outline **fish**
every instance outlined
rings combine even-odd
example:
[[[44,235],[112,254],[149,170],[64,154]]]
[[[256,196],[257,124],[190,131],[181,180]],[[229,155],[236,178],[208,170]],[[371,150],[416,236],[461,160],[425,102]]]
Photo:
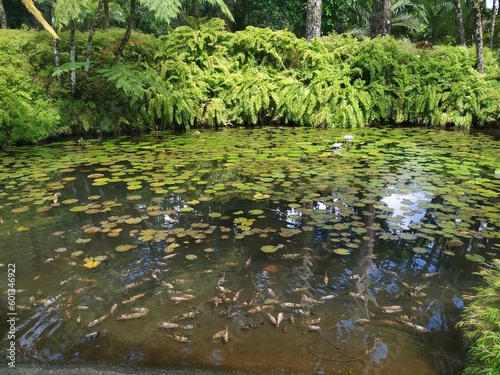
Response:
[[[227,326],[226,324],[226,328],[222,330],[215,333],[211,338],[211,340],[217,340],[222,338],[226,333]]]
[[[79,305],[75,306],[75,309],[82,310],[88,310],[89,308],[89,306],[83,305]]]
[[[91,328],[95,326],[105,320],[109,315],[108,314],[101,316],[102,317],[96,319],[92,321],[88,324],[88,328]]]
[[[160,280],[160,284],[165,287],[169,289],[174,289],[174,288],[173,284]]]
[[[126,285],[121,289],[126,290],[127,290],[140,285],[143,283],[141,282],[133,282],[131,283]]]
[[[248,313],[254,313],[258,312],[263,311],[263,309],[271,308],[273,306],[271,305],[258,305],[260,306],[256,306],[248,310]]]
[[[317,332],[321,330],[321,327],[317,325],[306,324],[304,327],[306,331]]]
[[[72,277],[74,276],[70,277],[67,279],[60,282],[60,286],[64,285],[68,283],[74,278]]]
[[[77,324],[80,324],[81,320],[81,316],[79,315],[76,320]]]
[[[167,334],[167,337],[177,342],[184,343],[190,343],[191,341],[190,337],[187,335],[179,334],[175,334],[173,335]]]
[[[283,312],[279,312],[277,317],[276,320],[276,327],[280,327],[279,326],[282,321],[284,317],[284,316]]]
[[[303,301],[308,303],[319,304],[324,303],[324,300],[317,300],[313,298],[307,296],[303,294],[302,295],[302,299]]]
[[[298,308],[302,307],[302,305],[298,303],[286,302],[284,302],[279,305],[283,308]]]
[[[178,315],[173,318],[175,320],[192,318],[192,319],[196,318],[199,313],[200,313],[198,310],[194,309],[194,310],[189,312]]]
[[[409,321],[403,320],[401,320],[402,323],[409,326],[409,327],[413,328],[419,332],[422,333],[426,333],[430,331],[426,328],[420,325],[413,323]]]
[[[180,329],[184,328],[184,326],[180,324],[168,322],[161,322],[163,323],[159,323],[159,325],[161,328],[170,329]]]
[[[359,293],[349,292],[351,293],[347,293],[347,294],[364,302],[366,300],[364,296],[360,293]]]
[[[239,290],[235,293],[234,293],[232,301],[235,302],[238,300],[240,293],[244,290],[242,289]]]
[[[326,271],[325,274],[323,281],[324,281],[324,284],[328,284],[329,281],[328,276]]]
[[[193,295],[188,294],[184,294],[180,296],[174,296],[169,299],[176,302],[186,301],[194,299],[196,297]]]
[[[326,295],[321,297],[320,300],[321,301],[329,300],[334,298],[337,296],[332,294],[330,295]]]
[[[132,311],[142,313],[148,313],[149,311],[149,309],[147,308],[141,307],[143,308],[139,307],[135,307],[137,308],[132,308]]]
[[[145,293],[143,293],[127,298],[126,300],[122,301],[123,304],[127,304],[135,301],[143,297],[144,297]]]
[[[118,305],[116,302],[111,308],[110,311],[111,315],[114,315],[115,311],[116,312]]]
[[[128,313],[118,316],[116,320],[126,320],[138,318],[145,316],[148,313],[144,312],[136,312],[134,313]]]
[[[298,315],[304,317],[308,317],[310,315],[310,311],[309,311],[302,309],[298,309],[294,310],[294,312],[297,316]]]
[[[229,294],[233,292],[229,289],[224,287],[219,284],[219,285],[216,286],[216,289],[221,292],[224,293]]]
[[[392,305],[394,306],[378,306],[377,308],[381,310],[384,313],[389,313],[387,314],[400,312],[403,310],[402,306],[396,305]]]
[[[228,343],[229,339],[230,338],[228,328],[226,323],[225,330],[225,331],[222,337],[222,341],[224,344]]]
[[[322,322],[323,320],[323,318],[312,318],[314,319],[310,319],[306,320],[306,324],[309,325],[316,325]]]
[[[247,323],[240,326],[240,329],[246,330],[247,329],[251,329],[258,328],[263,326],[264,322],[259,322],[261,323]]]
[[[292,292],[297,293],[304,292],[308,290],[310,288],[306,287],[296,287],[298,288],[294,288],[293,287]]]
[[[250,266],[251,262],[252,255],[250,255],[250,256],[246,262],[244,263],[244,267],[246,267]]]
[[[266,316],[271,322],[272,323],[277,326],[278,325],[278,321],[277,320],[273,315],[266,311],[263,311]]]
[[[169,254],[164,256],[163,259],[166,260],[174,257],[178,255],[178,253],[172,253],[174,254]]]

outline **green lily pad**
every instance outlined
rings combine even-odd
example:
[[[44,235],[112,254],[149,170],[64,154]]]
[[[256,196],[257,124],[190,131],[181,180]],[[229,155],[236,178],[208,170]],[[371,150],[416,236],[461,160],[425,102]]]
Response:
[[[119,252],[124,252],[128,251],[132,249],[132,246],[131,245],[123,244],[125,245],[120,245],[115,248],[116,251]]]
[[[470,253],[465,255],[466,259],[467,259],[474,262],[484,262],[485,260],[485,259],[482,255],[478,254],[470,254]]]
[[[340,255],[350,255],[351,253],[351,251],[347,249],[341,248],[337,248],[333,250],[334,253]]]

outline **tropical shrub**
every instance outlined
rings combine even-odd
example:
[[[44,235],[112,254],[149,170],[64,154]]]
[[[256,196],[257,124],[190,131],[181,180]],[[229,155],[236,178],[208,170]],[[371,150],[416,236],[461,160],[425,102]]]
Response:
[[[498,125],[500,116],[500,69],[497,56],[486,52],[486,74],[476,73],[474,49],[439,46],[421,50],[408,41],[388,37],[359,41],[348,35],[332,35],[308,42],[290,32],[251,27],[234,33],[227,31],[223,20],[213,19],[173,29],[163,38],[133,32],[120,61],[114,66],[114,54],[123,34],[123,30],[99,31],[94,35],[90,69],[87,73],[83,68],[87,34],[76,33],[77,63],[69,63],[69,33],[60,33],[61,67],[54,69],[51,37],[46,33],[10,30],[0,35],[0,95],[0,144],[12,142],[34,142],[66,133],[139,131],[172,127],[186,128],[204,126],[212,127],[238,125],[286,124],[322,127],[356,127],[381,124],[400,124],[426,126],[473,126]],[[69,75],[76,68],[77,90],[71,88]]]

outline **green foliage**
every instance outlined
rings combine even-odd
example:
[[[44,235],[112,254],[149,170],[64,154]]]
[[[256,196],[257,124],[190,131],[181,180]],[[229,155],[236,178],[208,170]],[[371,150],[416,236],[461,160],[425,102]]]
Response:
[[[497,260],[492,268],[484,269],[479,273],[483,276],[485,286],[475,289],[476,294],[472,295],[467,298],[469,303],[464,309],[464,334],[470,347],[468,360],[464,374],[485,375],[496,374],[500,373],[500,261]]]
[[[43,86],[33,80],[35,76],[34,66],[30,62],[30,52],[26,45],[27,38],[26,34],[31,35],[38,34],[34,32],[30,32],[11,30],[3,30],[0,34],[0,83],[0,146],[11,143],[19,143],[24,142],[29,143],[36,142],[49,136],[54,136],[69,130],[60,126],[60,117],[57,110],[57,101],[47,97]]]
[[[87,34],[76,33],[77,63],[69,63],[68,32],[60,32],[61,66],[56,71],[53,67],[52,41],[46,33],[8,31],[0,36],[0,95],[0,142],[34,142],[60,134],[93,131],[114,132],[173,127],[285,124],[324,127],[360,127],[373,124],[409,124],[425,126],[454,126],[468,127],[498,124],[500,113],[500,67],[494,55],[486,52],[486,73],[482,76],[475,71],[475,54],[472,49],[440,46],[427,49],[418,49],[410,42],[389,37],[359,41],[348,35],[331,35],[309,43],[289,32],[252,27],[233,33],[226,30],[224,20],[214,19],[173,29],[167,37],[158,38],[133,32],[120,64],[112,65],[115,50],[123,34],[121,30],[97,31],[94,37],[91,70],[87,73],[82,69],[76,70],[78,86],[76,96],[70,96],[69,71],[85,66],[82,62]]]

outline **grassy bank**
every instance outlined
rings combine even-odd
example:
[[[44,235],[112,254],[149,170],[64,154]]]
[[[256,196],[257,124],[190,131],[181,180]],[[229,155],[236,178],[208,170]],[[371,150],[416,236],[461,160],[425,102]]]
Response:
[[[497,126],[500,122],[500,67],[494,54],[486,54],[486,73],[482,75],[475,71],[475,53],[473,48],[438,46],[422,49],[407,41],[390,38],[359,41],[347,36],[330,36],[308,43],[289,32],[250,27],[243,31],[232,33],[225,29],[222,20],[212,20],[193,27],[179,27],[162,39],[142,34],[133,34],[120,62],[114,66],[110,65],[124,30],[97,31],[92,46],[92,64],[87,75],[82,68],[83,64],[65,64],[59,70],[60,75],[54,75],[52,41],[46,32],[7,30],[0,33],[0,144],[36,142],[63,134],[81,134],[87,132],[136,132],[154,129],[279,124],[337,127],[357,127],[387,123],[423,126],[455,126],[466,127]],[[62,63],[69,61],[69,35],[62,33],[60,46]],[[77,34],[77,61],[83,61],[87,34]],[[70,85],[70,70],[77,67],[75,94]]]
[[[474,294],[469,297],[465,308],[464,317],[464,325],[463,327],[469,348],[469,356],[466,368],[464,373],[472,375],[487,375],[500,374],[500,261],[496,260],[494,268],[484,269],[479,273],[484,277],[485,286],[476,289]]]

